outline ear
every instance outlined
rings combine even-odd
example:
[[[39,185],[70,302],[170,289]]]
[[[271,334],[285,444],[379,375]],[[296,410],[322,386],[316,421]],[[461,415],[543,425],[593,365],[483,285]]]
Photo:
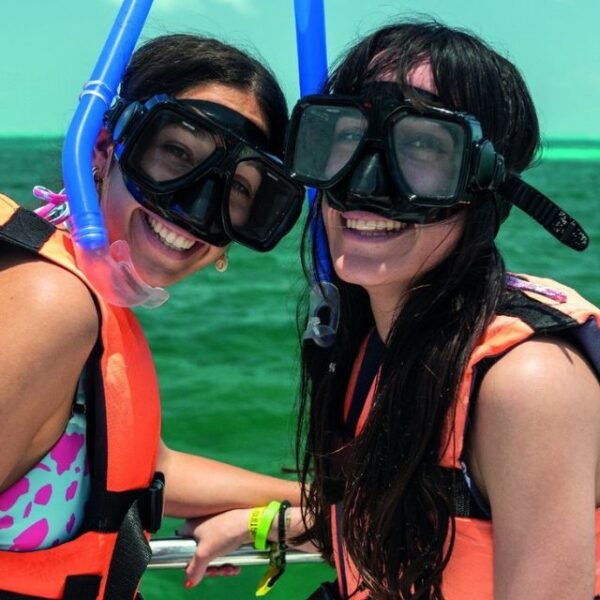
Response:
[[[112,162],[114,146],[114,143],[111,136],[103,126],[98,135],[93,150],[93,166],[97,168],[101,178],[106,178],[110,169]]]

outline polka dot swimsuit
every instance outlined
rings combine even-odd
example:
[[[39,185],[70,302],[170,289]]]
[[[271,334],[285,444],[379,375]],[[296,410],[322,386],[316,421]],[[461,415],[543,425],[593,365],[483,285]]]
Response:
[[[27,551],[47,548],[65,542],[74,537],[82,523],[85,505],[90,493],[90,476],[87,461],[86,436],[86,418],[84,412],[74,411],[63,434],[51,449],[27,474],[0,493],[0,550]]]

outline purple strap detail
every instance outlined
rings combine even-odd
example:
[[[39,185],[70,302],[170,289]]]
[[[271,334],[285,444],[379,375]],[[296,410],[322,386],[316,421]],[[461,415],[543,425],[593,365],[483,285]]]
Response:
[[[63,223],[69,216],[69,210],[67,201],[67,197],[63,190],[57,193],[43,186],[35,186],[32,191],[33,195],[45,203],[33,211],[39,216],[55,225]]]
[[[566,294],[560,291],[544,286],[519,278],[511,274],[507,274],[506,281],[509,288],[534,292],[545,296],[560,303],[564,303],[568,300]]]

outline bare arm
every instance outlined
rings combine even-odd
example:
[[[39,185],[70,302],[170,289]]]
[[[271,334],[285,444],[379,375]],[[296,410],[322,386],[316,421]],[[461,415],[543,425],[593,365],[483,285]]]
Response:
[[[185,536],[193,536],[197,542],[197,548],[194,556],[185,569],[187,586],[197,585],[202,579],[210,562],[214,559],[240,547],[241,545],[253,543],[248,526],[250,509],[236,509],[205,519],[195,519],[189,520],[179,529],[179,534]],[[286,542],[292,539],[305,531],[299,507],[295,506],[288,509],[289,513],[289,527],[286,527]],[[279,521],[276,517],[272,523],[268,538],[272,542],[278,541],[278,533]],[[317,548],[310,543],[306,543],[294,548],[307,552],[317,552]]]
[[[514,349],[497,363],[484,378],[478,402],[474,431],[474,474],[492,508],[494,531],[494,596],[496,600],[536,600],[567,597],[571,600],[589,600],[593,595],[595,571],[595,509],[600,499],[600,385],[593,372],[578,351],[560,342],[546,341],[529,341]]]
[[[298,505],[300,501],[300,487],[299,483],[260,474],[200,456],[189,455],[170,449],[162,442],[159,454],[158,469],[165,473],[166,485],[166,499],[165,512],[171,516],[182,517],[199,517],[213,514],[236,508],[250,507],[266,504],[270,501],[287,499],[293,504]]]
[[[5,489],[31,468],[49,449],[62,433],[69,416],[79,375],[96,339],[98,323],[95,307],[89,292],[82,282],[66,270],[21,251],[14,251],[4,247],[0,263],[0,438],[3,450],[0,454],[0,490]]]
[[[292,504],[298,506],[300,502],[300,483],[268,476],[206,458],[173,451],[161,442],[158,467],[165,475],[166,485],[165,513],[174,516],[191,518],[178,530],[181,535],[193,536],[198,543],[195,555],[186,568],[186,586],[195,585],[202,579],[211,560],[251,541],[247,525],[251,507],[267,505],[271,500],[287,500]],[[299,509],[295,509],[290,537],[298,533],[301,526]],[[276,522],[272,529],[272,540],[277,538]]]

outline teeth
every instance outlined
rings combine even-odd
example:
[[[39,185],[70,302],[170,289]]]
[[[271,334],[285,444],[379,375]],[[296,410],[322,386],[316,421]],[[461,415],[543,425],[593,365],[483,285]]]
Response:
[[[175,250],[182,251],[190,249],[194,245],[195,240],[181,236],[168,228],[161,222],[155,219],[150,215],[146,214],[146,219],[153,231],[163,244],[168,247]]]
[[[378,220],[346,219],[346,227],[354,230],[371,232],[374,231],[398,231],[406,227],[407,224],[389,220],[383,221]]]

